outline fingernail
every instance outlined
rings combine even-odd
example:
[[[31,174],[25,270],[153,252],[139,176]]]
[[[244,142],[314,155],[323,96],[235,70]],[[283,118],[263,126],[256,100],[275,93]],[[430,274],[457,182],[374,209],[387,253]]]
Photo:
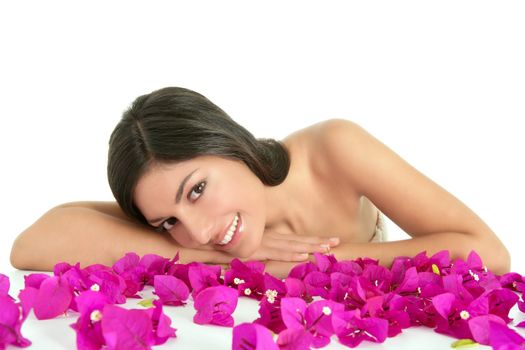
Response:
[[[327,252],[330,251],[330,245],[326,244],[321,244],[320,246],[323,250],[323,252]]]
[[[330,245],[331,244],[339,244],[340,240],[338,237],[334,237],[336,238],[329,238]]]
[[[300,260],[304,260],[308,258],[308,253],[303,253],[301,254],[296,254],[297,259]]]

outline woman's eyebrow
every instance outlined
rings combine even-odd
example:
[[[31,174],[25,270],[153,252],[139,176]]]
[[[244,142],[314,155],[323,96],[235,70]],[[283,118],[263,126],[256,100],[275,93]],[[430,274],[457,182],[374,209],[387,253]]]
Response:
[[[187,182],[191,177],[199,168],[197,168],[187,175],[182,181],[178,188],[175,200],[175,203],[178,204],[180,203],[183,192],[184,187]],[[162,221],[166,218],[161,217],[153,220],[147,221],[151,224],[150,225],[154,226],[161,221]]]
[[[180,202],[185,184],[198,169],[198,168],[194,170],[189,174],[185,177],[179,186],[176,197],[176,204],[180,203]]]

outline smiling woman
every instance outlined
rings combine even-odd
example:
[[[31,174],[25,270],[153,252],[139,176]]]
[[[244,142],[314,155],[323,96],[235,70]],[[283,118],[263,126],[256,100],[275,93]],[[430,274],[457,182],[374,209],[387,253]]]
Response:
[[[181,261],[199,261],[224,264],[234,257],[266,261],[269,271],[277,275],[286,275],[294,262],[308,260],[312,253],[331,251],[341,260],[365,256],[378,259],[387,267],[395,256],[412,256],[424,250],[430,254],[445,249],[450,250],[453,257],[466,257],[471,250],[476,250],[491,269],[500,273],[508,271],[510,262],[507,250],[488,226],[471,210],[456,198],[410,165],[358,125],[347,120],[329,120],[295,132],[280,142],[272,139],[257,139],[204,96],[189,89],[170,87],[138,97],[124,114],[111,136],[108,163],[108,180],[117,203],[82,202],[66,204],[53,209],[20,235],[13,246],[11,258],[15,268],[50,269],[55,261],[110,264],[127,251],[172,255],[181,250]],[[408,240],[385,242],[379,234],[382,212],[412,237]]]

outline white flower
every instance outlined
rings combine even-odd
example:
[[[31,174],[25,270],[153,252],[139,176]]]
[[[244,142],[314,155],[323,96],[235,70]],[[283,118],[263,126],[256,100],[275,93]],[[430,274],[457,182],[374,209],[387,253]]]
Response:
[[[244,290],[244,294],[248,296],[250,295],[252,291],[250,290],[252,289],[247,288]]]
[[[245,283],[245,281],[241,279],[237,278],[234,279],[234,284],[238,285],[244,283]]]
[[[90,320],[93,322],[97,322],[101,320],[102,318],[102,313],[98,310],[94,310],[90,315]]]
[[[479,276],[471,270],[469,270],[469,274],[473,277],[474,280],[479,281]]]
[[[265,294],[267,298],[268,302],[273,304],[275,301],[276,296],[277,298],[278,292],[275,290],[266,290]]]
[[[463,320],[467,320],[470,316],[469,312],[465,310],[464,310],[460,312],[460,316]]]
[[[322,311],[324,315],[328,316],[331,315],[332,311],[328,306],[324,306],[326,307],[323,307]]]
[[[100,287],[99,285],[95,283],[96,284],[93,284],[90,288],[91,291],[95,291],[96,292],[100,291]]]

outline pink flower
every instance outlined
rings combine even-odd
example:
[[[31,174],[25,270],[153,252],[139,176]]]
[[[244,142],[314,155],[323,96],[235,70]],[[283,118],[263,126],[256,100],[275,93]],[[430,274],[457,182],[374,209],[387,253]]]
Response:
[[[33,307],[36,318],[40,320],[53,318],[65,313],[68,309],[71,303],[73,296],[72,289],[65,278],[55,276],[44,280],[41,284],[34,301]]]
[[[190,263],[188,270],[188,276],[192,289],[192,296],[195,300],[195,298],[202,290],[214,286],[218,286],[222,284],[219,281],[221,270],[221,266],[211,266],[200,263]]]
[[[278,279],[266,273],[264,276],[264,295],[261,300],[259,306],[259,313],[260,317],[253,322],[263,325],[271,330],[275,333],[279,333],[286,328],[281,317],[281,299],[287,294],[285,283]]]
[[[261,325],[250,323],[244,323],[234,327],[233,331],[232,350],[277,350],[279,349],[273,340],[272,336],[268,329]]]
[[[160,299],[163,304],[167,305],[180,306],[185,304],[184,301],[188,299],[189,295],[189,290],[185,283],[176,277],[164,275],[156,275],[154,278],[154,285],[155,293]]]
[[[155,300],[153,303],[155,307],[148,310],[152,323],[152,335],[154,340],[154,344],[157,345],[164,344],[169,338],[176,337],[176,329],[171,327],[171,320],[168,316],[163,313],[163,304],[159,301]]]
[[[240,295],[251,297],[249,298],[259,299],[263,296],[264,290],[264,286],[263,277],[265,266],[263,263],[256,261],[251,261],[244,263],[237,259],[233,259],[230,263],[230,269],[225,272],[224,280],[224,284],[237,289]]]
[[[4,349],[7,345],[12,345],[20,347],[26,347],[32,344],[30,341],[22,336],[21,331],[21,327],[24,319],[20,319],[20,310],[18,304],[14,302],[10,296],[6,294],[7,295],[0,295],[0,349]]]
[[[89,282],[88,283],[90,289],[96,284],[98,287],[100,292],[107,296],[111,304],[123,304],[126,300],[126,296],[125,294],[128,287],[123,277],[114,272],[112,268],[97,264],[86,267],[84,270],[87,273]]]
[[[307,305],[303,299],[290,297],[281,299],[281,308],[282,320],[288,329],[280,333],[278,344],[282,345],[287,344],[290,339],[294,339],[304,333],[304,330],[312,335],[310,343],[316,348],[326,346],[330,341],[330,337],[335,333],[332,324],[332,313],[342,312],[344,309],[344,305],[328,300],[320,300]],[[291,330],[302,330],[294,333],[288,332]]]
[[[126,297],[138,298],[137,292],[143,290],[145,283],[149,280],[146,272],[146,268],[140,264],[140,257],[135,253],[126,253],[126,255],[117,261],[113,266],[113,270],[120,276],[124,279],[127,287],[124,293]]]
[[[343,311],[335,312],[333,318],[333,326],[340,342],[345,345],[353,348],[357,346],[364,340],[380,343],[384,342],[387,337],[388,329],[388,321],[384,319],[375,317],[361,318],[359,310],[355,310],[353,311]]]
[[[525,348],[525,339],[519,334],[515,331],[510,329],[505,325],[495,322],[489,322],[489,330],[490,334],[489,338],[489,342],[493,349],[498,350],[519,350]]]
[[[221,326],[232,327],[234,323],[233,319],[231,315],[234,311],[237,305],[238,299],[238,294],[236,290],[225,286],[217,286],[213,287],[209,287],[201,291],[194,300],[194,306],[197,311],[193,319],[196,324],[213,324]]]
[[[104,339],[108,349],[115,350],[139,350],[150,349],[155,342],[153,332],[151,320],[147,310],[125,309],[118,306],[108,304],[104,308],[102,313],[101,324]]]
[[[9,295],[10,283],[9,278],[5,275],[0,273],[0,297]]]
[[[77,347],[80,350],[100,349],[105,343],[101,326],[102,313],[105,306],[109,303],[109,299],[103,293],[87,290],[89,291],[82,292],[76,299],[76,301],[80,315],[76,322],[70,326],[75,330],[77,335],[76,339]]]

